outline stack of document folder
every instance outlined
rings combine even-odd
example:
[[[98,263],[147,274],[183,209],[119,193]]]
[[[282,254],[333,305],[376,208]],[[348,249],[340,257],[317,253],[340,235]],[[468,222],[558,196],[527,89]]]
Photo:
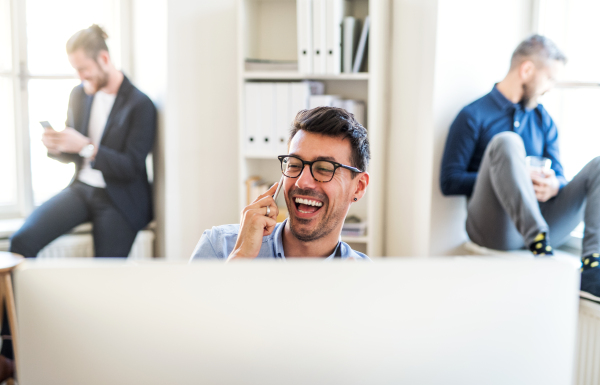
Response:
[[[360,37],[358,37],[358,20],[351,16],[347,16],[348,8],[345,0],[297,0],[297,39],[299,72],[305,74],[335,74],[355,72],[360,72],[363,66],[367,48],[367,39],[370,26],[370,20],[368,15],[365,19]]]
[[[287,146],[291,124],[299,111],[308,109],[311,95],[322,94],[324,90],[324,86],[322,82],[305,81],[301,82],[245,82],[245,109],[243,138],[244,142],[244,155],[251,157],[269,157],[283,154],[287,154]]]

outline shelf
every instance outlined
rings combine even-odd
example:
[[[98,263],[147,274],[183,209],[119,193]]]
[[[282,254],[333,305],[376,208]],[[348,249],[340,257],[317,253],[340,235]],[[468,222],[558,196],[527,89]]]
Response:
[[[350,236],[342,236],[342,241],[348,243],[364,243],[364,244],[368,243],[368,236],[362,236],[358,237]]]
[[[277,156],[282,155],[284,154],[244,154],[244,156],[243,157],[247,159],[260,159],[275,160],[279,162]]]
[[[238,120],[240,153],[238,157],[239,171],[239,186],[238,203],[241,211],[247,204],[246,180],[254,175],[269,183],[281,180],[281,170],[277,156],[286,153],[276,149],[284,147],[278,136],[272,147],[260,146],[261,152],[245,145],[247,118],[259,119],[259,123],[250,128],[267,126],[258,117],[258,113],[264,113],[261,103],[246,105],[246,91],[256,83],[268,83],[275,88],[284,89],[283,83],[296,83],[306,80],[321,81],[326,95],[337,95],[341,100],[357,100],[365,102],[365,116],[368,120],[362,124],[368,127],[372,153],[384,154],[388,114],[386,98],[390,80],[387,74],[391,56],[389,52],[391,29],[389,18],[392,2],[375,0],[346,0],[348,15],[363,21],[368,14],[372,20],[369,34],[366,72],[333,74],[307,74],[292,66],[283,67],[247,67],[246,58],[290,62],[298,59],[297,10],[297,0],[239,0],[238,4],[237,33],[238,38],[237,63],[238,107],[237,112]],[[371,256],[382,256],[382,221],[384,209],[382,195],[384,184],[382,176],[384,166],[380,162],[382,158],[375,156],[370,165],[373,176],[368,192],[363,199],[351,205],[348,212],[368,222],[368,236],[342,236],[341,240],[350,244],[353,249]],[[297,111],[307,108],[296,104],[284,123],[283,113],[277,114],[275,127],[279,128],[290,125]],[[259,98],[271,99],[267,92],[261,92],[251,98],[252,103]],[[275,96],[275,101],[284,100]]]
[[[245,80],[347,80],[364,81],[369,79],[369,73],[365,72],[357,73],[344,73],[335,75],[331,74],[324,74],[320,75],[314,74],[303,74],[296,72],[274,71],[269,72],[247,71],[243,75]]]

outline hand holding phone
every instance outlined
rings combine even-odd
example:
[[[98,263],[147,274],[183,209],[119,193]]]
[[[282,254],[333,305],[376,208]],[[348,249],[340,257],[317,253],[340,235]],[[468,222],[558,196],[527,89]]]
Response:
[[[44,129],[44,133],[42,135],[42,142],[48,150],[48,152],[55,155],[60,154],[60,150],[58,148],[57,137],[56,139],[57,130],[56,132],[48,121],[40,121],[40,123]]]

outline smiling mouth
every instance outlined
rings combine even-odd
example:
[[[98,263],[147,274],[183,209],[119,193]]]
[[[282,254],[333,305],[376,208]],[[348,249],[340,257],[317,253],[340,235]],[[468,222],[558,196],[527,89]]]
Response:
[[[294,198],[294,202],[298,211],[303,214],[312,214],[320,210],[323,205],[323,202],[317,200],[301,198]]]

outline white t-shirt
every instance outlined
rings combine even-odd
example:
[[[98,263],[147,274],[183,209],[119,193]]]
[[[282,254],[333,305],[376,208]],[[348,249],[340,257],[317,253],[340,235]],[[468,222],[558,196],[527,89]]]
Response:
[[[97,148],[101,139],[109,116],[117,94],[108,94],[102,91],[97,91],[95,95],[92,103],[88,129],[88,135],[93,145]],[[78,180],[91,186],[101,188],[105,188],[106,184],[101,171],[91,168],[89,159],[85,159],[78,176]]]

